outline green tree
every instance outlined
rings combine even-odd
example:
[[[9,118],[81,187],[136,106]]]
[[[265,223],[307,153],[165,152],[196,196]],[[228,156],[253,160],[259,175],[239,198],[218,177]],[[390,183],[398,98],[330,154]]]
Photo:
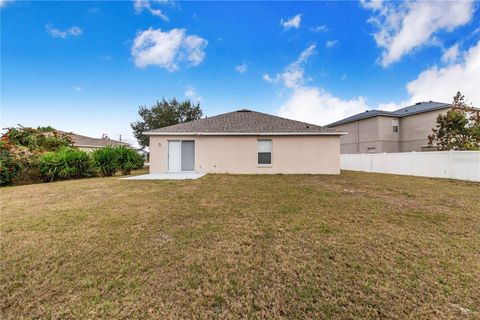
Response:
[[[473,107],[465,102],[465,97],[458,91],[453,100],[452,107],[446,114],[440,114],[437,118],[436,122],[437,122],[436,128],[432,129],[433,133],[428,136],[430,146],[436,146],[438,150],[480,150],[480,110]]]
[[[177,124],[199,119],[202,117],[202,111],[198,102],[195,104],[188,100],[181,102],[178,101],[174,98],[169,101],[164,98],[161,101],[157,101],[156,104],[150,107],[140,106],[138,113],[143,120],[131,123],[134,135],[142,148],[148,146],[149,141],[147,136],[143,134],[146,131],[160,128]]]

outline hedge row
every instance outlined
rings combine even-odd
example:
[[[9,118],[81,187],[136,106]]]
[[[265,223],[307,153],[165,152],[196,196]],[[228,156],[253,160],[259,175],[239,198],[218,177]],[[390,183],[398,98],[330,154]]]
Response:
[[[106,146],[89,153],[75,148],[65,147],[55,152],[49,152],[42,155],[39,161],[39,172],[44,181],[54,181],[89,177],[98,175],[107,176],[111,176],[115,175],[117,171],[121,171],[124,175],[130,174],[131,170],[144,167],[144,158],[133,149],[123,146],[112,147]]]

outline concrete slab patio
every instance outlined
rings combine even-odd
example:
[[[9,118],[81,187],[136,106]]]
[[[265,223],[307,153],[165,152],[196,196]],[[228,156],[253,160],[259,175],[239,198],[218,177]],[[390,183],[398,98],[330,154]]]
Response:
[[[123,180],[182,180],[197,179],[202,177],[206,174],[204,173],[188,172],[180,172],[176,173],[172,173],[154,174],[148,174],[129,177],[125,178],[120,178]]]

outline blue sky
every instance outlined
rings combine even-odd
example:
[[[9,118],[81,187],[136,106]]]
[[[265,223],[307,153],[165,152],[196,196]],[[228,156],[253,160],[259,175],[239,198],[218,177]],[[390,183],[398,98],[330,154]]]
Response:
[[[431,100],[449,102],[456,91],[461,90],[475,104],[480,105],[480,16],[477,3],[469,2],[188,2],[181,1],[51,2],[1,1],[1,127],[19,124],[28,126],[51,125],[60,129],[98,137],[105,132],[112,138],[133,139],[129,124],[137,119],[138,105],[151,105],[161,97],[199,100],[206,116],[246,108],[320,124],[326,124],[355,113],[374,108],[394,109],[413,102]]]

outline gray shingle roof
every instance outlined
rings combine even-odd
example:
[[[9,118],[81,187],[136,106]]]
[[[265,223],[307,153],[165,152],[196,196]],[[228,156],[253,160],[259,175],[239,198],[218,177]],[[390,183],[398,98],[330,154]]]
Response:
[[[95,138],[81,135],[73,133],[65,133],[67,134],[71,137],[73,141],[75,146],[80,147],[103,147],[108,145],[111,146],[121,146],[119,145],[127,146],[131,146],[127,143],[123,142],[106,138]]]
[[[430,101],[428,102],[422,102],[406,107],[393,111],[373,110],[369,110],[343,119],[327,125],[327,127],[331,127],[355,121],[365,119],[376,116],[385,116],[396,117],[398,118],[420,113],[437,110],[448,108],[451,105],[447,103],[435,102]]]
[[[190,134],[194,133],[199,134],[280,134],[330,134],[337,135],[344,134],[334,129],[279,117],[263,113],[243,109],[240,110],[215,116],[192,121],[145,132],[146,135],[164,134],[177,134],[186,133]]]

